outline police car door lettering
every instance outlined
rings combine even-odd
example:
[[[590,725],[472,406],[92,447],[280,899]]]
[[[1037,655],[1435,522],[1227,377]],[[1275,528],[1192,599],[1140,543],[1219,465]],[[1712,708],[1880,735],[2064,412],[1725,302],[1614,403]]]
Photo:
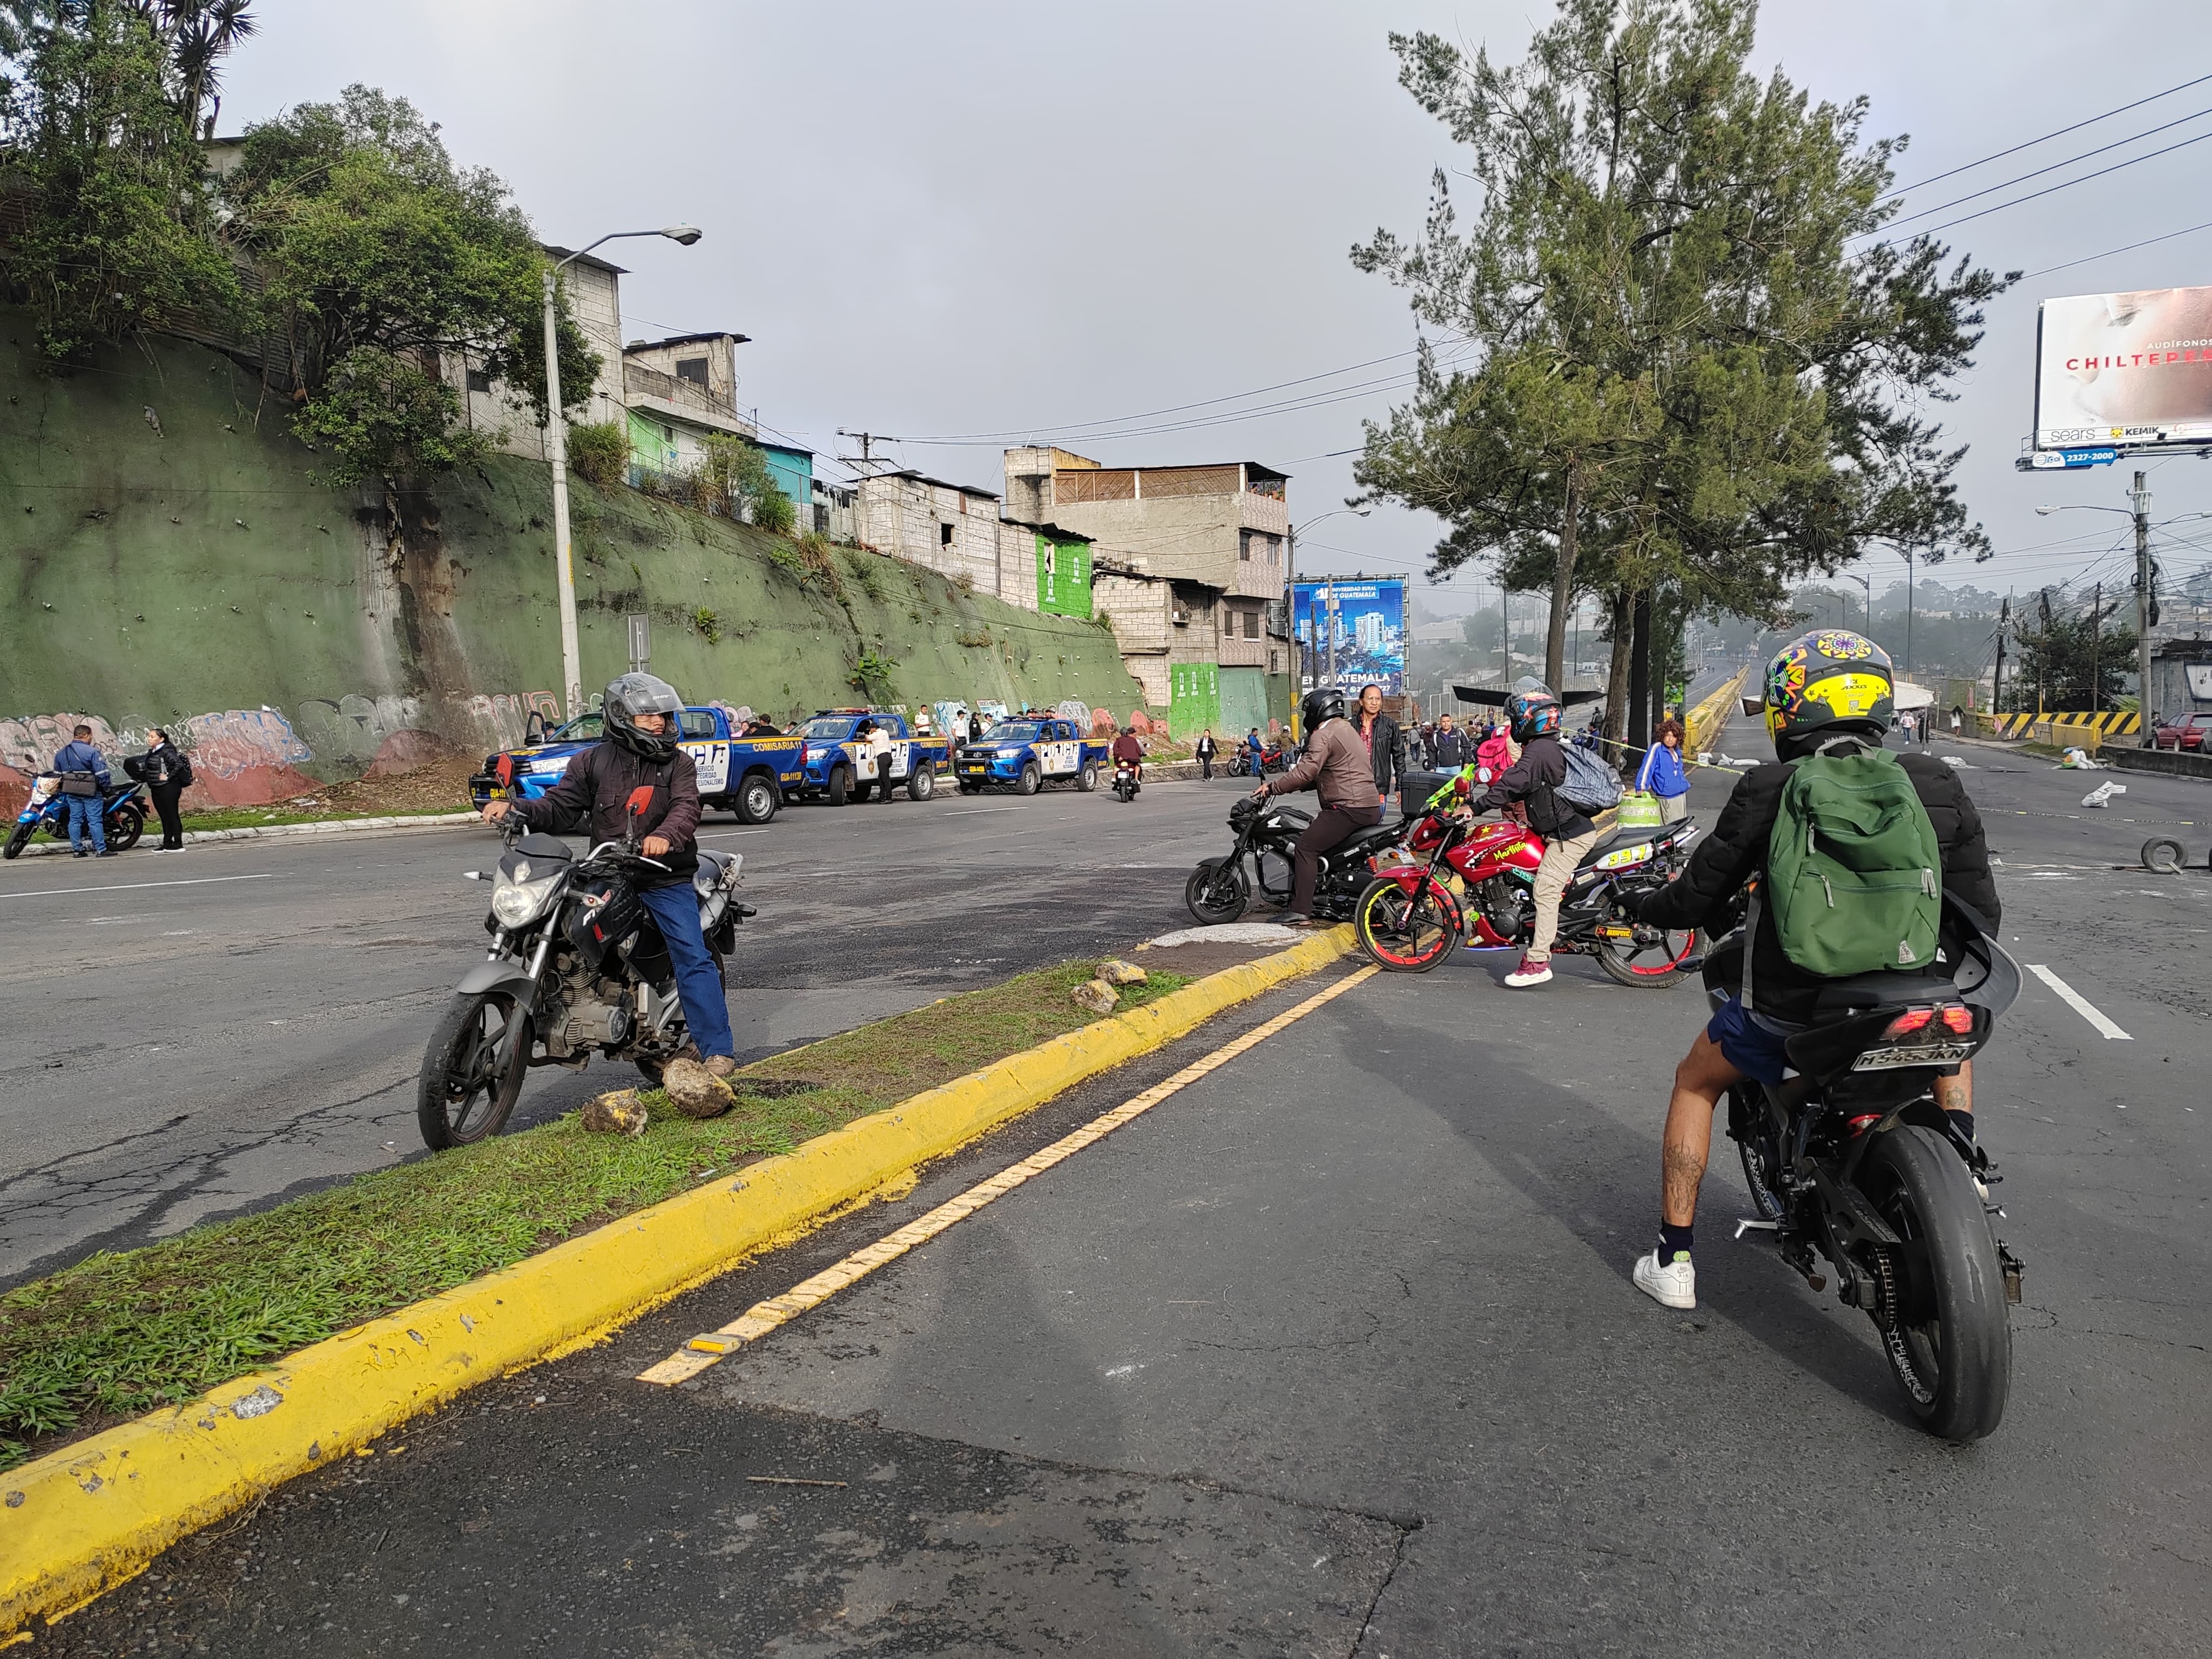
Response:
[[[730,760],[729,746],[726,742],[703,742],[684,743],[680,746],[694,759],[697,775],[697,787],[702,796],[720,793],[727,785]]]

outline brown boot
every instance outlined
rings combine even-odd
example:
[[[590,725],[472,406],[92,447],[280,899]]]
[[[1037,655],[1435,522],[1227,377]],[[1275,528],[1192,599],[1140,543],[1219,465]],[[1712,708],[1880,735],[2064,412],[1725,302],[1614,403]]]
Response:
[[[732,1055],[717,1055],[704,1060],[704,1066],[709,1074],[719,1079],[728,1079],[737,1069],[737,1063]]]

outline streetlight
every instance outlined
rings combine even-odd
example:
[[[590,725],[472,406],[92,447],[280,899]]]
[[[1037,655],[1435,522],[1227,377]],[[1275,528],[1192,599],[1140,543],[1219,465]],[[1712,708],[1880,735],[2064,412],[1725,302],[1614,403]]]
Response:
[[[549,266],[543,273],[544,327],[548,408],[548,431],[552,481],[559,610],[566,707],[571,720],[583,713],[579,635],[573,574],[566,467],[566,426],[561,392],[557,355],[556,277],[562,270],[609,240],[659,235],[688,247],[700,240],[702,233],[694,226],[678,224],[654,230],[609,234]]]
[[[2151,671],[2150,617],[2152,570],[2149,547],[2149,516],[2152,497],[2147,484],[2147,471],[2135,471],[2129,509],[2089,504],[2039,505],[2034,509],[2040,517],[2067,510],[2093,510],[2121,514],[2132,519],[2136,553],[2136,594],[2139,747],[2154,747],[2155,740],[2150,703]],[[2094,706],[2096,688],[2092,686],[2092,702]]]
[[[1296,637],[1295,602],[1295,550],[1297,534],[1335,516],[1370,517],[1371,507],[1346,507],[1320,514],[1301,525],[1291,525],[1287,536],[1285,594],[1294,643],[1297,648],[1297,677],[1302,691],[1306,674],[1306,642]],[[1333,624],[1335,599],[1333,582],[1328,592],[1331,626],[1328,645],[1330,684],[1334,684],[1334,632]],[[1292,738],[1302,740],[1304,734],[1297,730],[1297,698],[1292,698]]]

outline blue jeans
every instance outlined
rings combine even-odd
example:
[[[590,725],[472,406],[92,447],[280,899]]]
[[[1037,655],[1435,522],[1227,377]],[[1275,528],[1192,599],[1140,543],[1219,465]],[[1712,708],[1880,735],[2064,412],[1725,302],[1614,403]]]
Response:
[[[73,850],[82,850],[82,829],[88,826],[93,848],[95,852],[105,852],[104,800],[101,797],[64,795],[63,799],[70,841]]]
[[[672,961],[679,997],[692,1040],[703,1058],[734,1054],[734,1039],[720,973],[707,946],[698,921],[698,899],[689,881],[641,891],[638,896],[656,921]]]

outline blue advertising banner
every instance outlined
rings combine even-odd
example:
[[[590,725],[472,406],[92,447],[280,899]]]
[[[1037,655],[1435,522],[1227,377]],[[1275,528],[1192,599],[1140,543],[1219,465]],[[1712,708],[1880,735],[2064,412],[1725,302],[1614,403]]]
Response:
[[[1379,684],[1387,698],[1404,695],[1407,667],[1405,586],[1403,580],[1321,580],[1294,583],[1292,633],[1298,653],[1300,691],[1334,684],[1352,694],[1369,684]]]

